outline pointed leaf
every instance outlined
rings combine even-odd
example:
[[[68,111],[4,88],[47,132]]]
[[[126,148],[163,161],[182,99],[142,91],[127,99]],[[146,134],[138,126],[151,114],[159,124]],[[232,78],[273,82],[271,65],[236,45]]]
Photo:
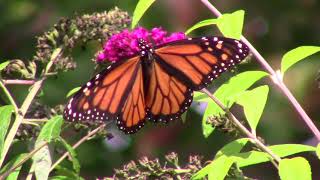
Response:
[[[50,152],[49,145],[47,145],[43,147],[37,152],[35,154],[33,157],[34,165],[34,170],[36,178],[37,179],[44,179],[42,180],[48,179],[49,174],[52,163],[51,153]],[[36,148],[40,147],[45,141],[40,140],[39,142],[38,139],[34,147]]]
[[[248,138],[240,138],[242,139],[238,139],[231,142],[226,145],[218,151],[215,157],[215,159],[219,157],[224,155],[225,156],[230,156],[236,154],[238,154],[246,144],[249,140]]]
[[[244,21],[244,16],[245,12],[243,10],[239,10],[230,14],[224,14],[220,17],[218,18],[217,25],[220,30],[225,37],[237,39],[239,40],[242,34],[243,23]]]
[[[7,65],[9,65],[10,61],[6,61],[0,64],[0,71],[1,71],[5,68],[6,68]]]
[[[0,170],[0,174],[2,174],[6,172],[10,169],[15,166],[20,162],[29,154],[26,153],[22,153],[24,154],[20,154],[13,158]],[[23,167],[21,166],[17,168],[16,167],[15,171],[14,171],[7,176],[6,180],[17,180],[21,169]]]
[[[283,75],[292,65],[293,65],[307,57],[312,55],[320,51],[320,47],[316,46],[300,46],[286,53],[283,57],[281,63],[281,71]]]
[[[68,98],[74,94],[81,89],[81,87],[78,87],[74,88],[67,93],[66,97]]]
[[[261,71],[248,71],[241,73],[229,79],[228,83],[221,85],[214,94],[214,96],[220,100],[225,106],[230,107],[233,105],[236,95],[246,90],[250,87],[256,82],[262,78],[268,75],[268,73]],[[202,123],[203,129],[203,133],[206,138],[212,133],[214,129],[211,125],[207,124],[207,118],[210,116],[219,116],[224,114],[224,113],[221,108],[217,105],[207,96],[203,97],[204,96],[197,95],[197,97],[196,101],[204,102],[208,102],[208,104],[203,116]]]
[[[211,164],[211,169],[208,174],[208,179],[211,180],[224,180],[229,170],[234,162],[234,160],[225,156],[222,156],[217,159],[214,160]]]
[[[317,154],[319,161],[320,159],[320,142],[317,146],[316,151],[316,156]]]
[[[75,151],[72,147],[72,146],[67,143],[64,139],[60,137],[59,140],[67,150],[68,151],[70,156],[71,156],[71,160],[73,165],[73,168],[78,175],[80,171],[80,164],[78,158],[77,160],[77,155]]]
[[[309,163],[305,158],[301,157],[294,157],[296,158],[288,159],[284,159],[280,161],[279,166],[279,173],[281,180],[310,180],[312,179],[311,172],[311,168]]]
[[[225,156],[221,156],[213,161],[211,163],[200,170],[191,177],[192,180],[197,180],[204,179],[208,174],[208,179],[217,180],[223,180],[227,174],[229,170],[234,162],[233,159]]]
[[[196,29],[200,28],[201,27],[212,25],[217,23],[217,19],[206,19],[208,20],[204,20],[197,23],[188,29],[185,33],[186,34],[188,34]]]
[[[61,127],[63,123],[63,119],[61,115],[51,118],[46,124],[45,124],[41,130],[37,139],[37,141],[46,141],[50,143],[53,140],[59,137],[61,131]]]
[[[4,144],[5,139],[6,137],[7,131],[9,127],[12,113],[14,108],[13,107],[12,105],[8,105],[0,107],[0,139],[0,156],[1,156]]]
[[[246,91],[240,95],[237,99],[237,104],[239,104],[243,107],[246,118],[252,130],[255,131],[264,109],[267,100],[269,89],[270,88],[266,85],[255,88],[255,89],[247,91]]]
[[[270,155],[266,153],[262,152],[254,151],[249,151],[251,152],[239,153],[239,154],[235,156],[238,167],[243,167],[270,161]],[[279,145],[269,146],[270,150],[274,153],[280,157],[284,157],[302,152],[315,151],[315,147],[305,145],[295,144],[281,144],[283,145]]]
[[[133,14],[131,28],[133,29],[137,24],[143,15],[146,11],[155,1],[156,0],[139,0],[139,2],[138,2]]]

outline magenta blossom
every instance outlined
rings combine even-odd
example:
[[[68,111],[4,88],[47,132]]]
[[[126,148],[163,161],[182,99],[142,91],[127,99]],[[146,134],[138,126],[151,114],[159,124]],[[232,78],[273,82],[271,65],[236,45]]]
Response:
[[[186,35],[184,33],[180,32],[171,33],[170,35],[160,27],[158,28],[154,28],[150,31],[142,27],[138,27],[132,31],[126,29],[121,32],[110,37],[108,41],[104,44],[103,51],[98,54],[96,58],[97,62],[101,62],[106,60],[111,61],[116,61],[121,59],[130,57],[139,52],[138,39],[143,39],[149,43],[154,43],[155,45],[159,45],[165,43],[186,38]]]

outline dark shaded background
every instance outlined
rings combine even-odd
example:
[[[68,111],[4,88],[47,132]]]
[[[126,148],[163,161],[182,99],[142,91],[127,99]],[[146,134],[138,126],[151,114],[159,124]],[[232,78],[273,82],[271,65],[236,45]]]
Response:
[[[98,140],[92,140],[82,145],[77,151],[82,166],[81,171],[82,176],[91,179],[98,176],[111,176],[114,168],[119,168],[130,160],[135,160],[144,155],[163,158],[164,154],[173,151],[178,153],[181,161],[186,161],[189,154],[202,154],[205,160],[212,159],[218,149],[234,138],[230,135],[216,131],[207,139],[202,136],[201,121],[201,115],[192,109],[185,124],[181,122],[176,122],[166,126],[160,125],[155,126],[150,123],[137,134],[130,136],[125,136],[116,130],[112,130],[116,137],[109,142]],[[244,34],[271,64],[276,69],[280,67],[280,59],[285,52],[301,45],[320,45],[320,1],[313,0],[253,1],[230,1],[214,1],[214,5],[223,13],[230,12],[240,9],[246,10]],[[31,59],[35,51],[36,38],[51,27],[62,17],[71,17],[75,14],[92,13],[111,9],[116,6],[132,14],[137,1],[94,0],[88,1],[60,1],[13,0],[0,2],[0,62],[10,58]],[[258,128],[258,134],[266,140],[267,144],[302,143],[312,143],[312,135],[287,100],[272,84],[270,80],[266,79],[262,82],[271,85],[270,95],[260,124]],[[200,1],[170,0],[164,0],[156,2],[147,12],[139,24],[149,29],[160,25],[169,31],[184,31],[193,24],[201,20],[214,17]],[[285,77],[285,82],[319,128],[320,90],[317,83],[318,70],[320,66],[319,55],[315,55],[300,63],[289,70]],[[77,61],[78,67],[75,71],[63,73],[46,81],[42,101],[52,106],[66,102],[65,95],[69,90],[86,82],[93,74],[94,65],[90,60],[100,47],[90,46],[84,49],[79,47],[73,51],[74,57]],[[278,174],[269,163],[259,165],[244,169],[245,174],[250,177],[265,179],[278,179]],[[315,155],[308,153],[302,155],[312,162],[314,179],[318,179],[320,175],[318,171],[320,164]],[[20,86],[10,88],[20,104],[27,91],[27,87]],[[253,58],[248,64],[240,65],[237,71],[254,70],[261,69]],[[208,27],[196,31],[192,36],[213,35],[217,32],[215,27]],[[228,79],[233,74],[229,73],[216,80],[212,88],[217,87]],[[17,152],[23,150],[24,144],[17,143],[13,151]],[[238,116],[243,117],[241,109],[235,107],[235,112]],[[76,135],[71,142],[82,135]]]

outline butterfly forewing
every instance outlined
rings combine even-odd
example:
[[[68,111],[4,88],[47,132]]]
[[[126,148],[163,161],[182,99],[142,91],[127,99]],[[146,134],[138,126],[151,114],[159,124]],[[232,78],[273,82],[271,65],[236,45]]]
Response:
[[[157,60],[162,66],[167,73],[178,78],[188,86],[194,90],[200,90],[215,79],[221,74],[243,60],[248,55],[249,51],[248,47],[240,41],[232,39],[220,37],[205,37],[201,38],[191,38],[177,41],[158,47],[155,51],[155,55]]]
[[[135,80],[136,75],[141,67],[139,57],[135,57],[128,60],[122,62],[118,62],[110,66],[100,73],[98,74],[82,87],[69,101],[65,109],[64,114],[65,119],[72,121],[88,121],[92,120],[99,121],[104,121],[110,119],[115,119],[118,117],[122,107],[127,98],[128,95],[131,90]]]

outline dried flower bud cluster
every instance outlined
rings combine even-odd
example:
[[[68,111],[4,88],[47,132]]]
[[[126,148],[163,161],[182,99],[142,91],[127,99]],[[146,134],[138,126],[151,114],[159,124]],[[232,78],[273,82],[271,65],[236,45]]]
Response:
[[[63,56],[58,59],[55,63],[54,71],[60,70],[64,70],[64,71],[75,68],[75,64],[71,55],[69,52],[76,45],[86,43],[91,40],[96,40],[102,42],[109,38],[112,35],[118,33],[129,25],[130,19],[127,12],[122,11],[117,8],[108,12],[96,13],[88,15],[79,16],[74,19],[63,18],[55,25],[53,29],[41,36],[37,40],[37,47],[38,51],[34,57],[35,62],[47,63],[50,59],[52,54],[55,49],[60,47],[64,48],[64,52]]]

